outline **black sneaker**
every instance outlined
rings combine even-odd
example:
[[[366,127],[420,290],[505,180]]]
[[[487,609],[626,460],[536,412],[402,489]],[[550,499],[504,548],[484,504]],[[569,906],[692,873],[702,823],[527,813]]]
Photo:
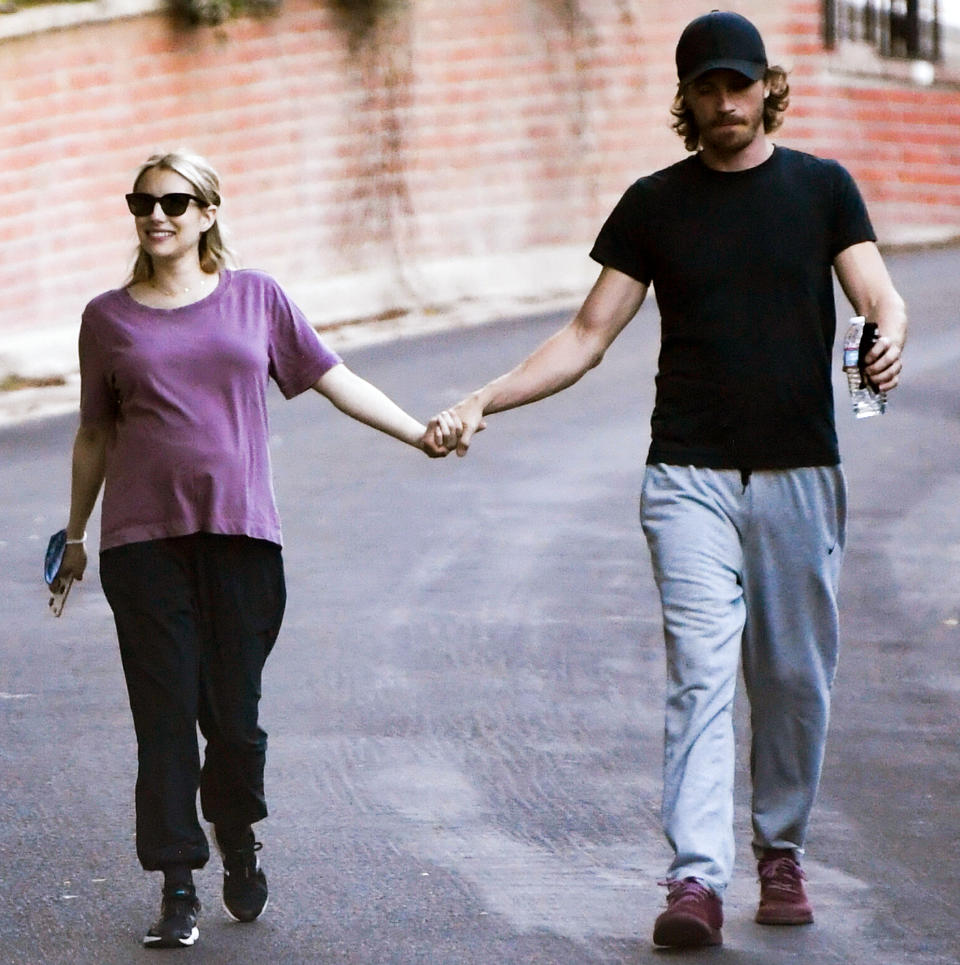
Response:
[[[191,947],[198,939],[197,917],[201,908],[194,886],[190,885],[164,889],[162,899],[160,918],[149,930],[143,940],[145,947],[161,948]]]
[[[238,847],[224,847],[218,839],[222,857],[224,873],[223,886],[223,907],[236,922],[253,922],[265,911],[268,900],[267,879],[261,867],[257,853],[263,845],[255,839],[251,828],[244,836],[243,844]]]

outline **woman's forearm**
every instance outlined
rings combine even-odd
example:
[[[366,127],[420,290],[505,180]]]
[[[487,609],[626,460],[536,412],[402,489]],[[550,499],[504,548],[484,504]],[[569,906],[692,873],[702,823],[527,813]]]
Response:
[[[70,511],[67,528],[68,538],[79,539],[83,536],[87,522],[92,512],[104,480],[107,442],[110,430],[105,427],[80,426],[74,441],[72,462]]]
[[[422,448],[421,441],[425,427],[394,402],[383,392],[353,372],[341,363],[327,372],[313,387],[322,394],[341,411],[353,418],[399,440],[417,448]]]

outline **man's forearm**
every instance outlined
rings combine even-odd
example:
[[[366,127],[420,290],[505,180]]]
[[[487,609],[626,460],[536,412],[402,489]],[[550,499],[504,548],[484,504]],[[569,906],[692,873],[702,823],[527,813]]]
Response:
[[[548,339],[515,368],[488,383],[470,396],[481,408],[482,415],[500,412],[540,400],[563,390],[576,382],[589,370],[601,362],[606,346],[595,336],[585,336],[574,320]]]

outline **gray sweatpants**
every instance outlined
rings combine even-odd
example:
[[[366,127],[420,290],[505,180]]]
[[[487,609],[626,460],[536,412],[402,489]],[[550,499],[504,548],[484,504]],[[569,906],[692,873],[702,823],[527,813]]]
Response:
[[[846,486],[840,466],[754,472],[746,479],[738,471],[657,465],[646,467],[640,512],[662,605],[667,664],[662,826],[675,854],[667,879],[698,878],[722,895],[732,873],[734,850],[733,821],[734,740],[732,710],[740,655],[752,716],[751,752],[753,845],[756,853],[766,847],[802,849],[821,772],[829,714],[829,697],[838,658],[837,586],[845,538]]]

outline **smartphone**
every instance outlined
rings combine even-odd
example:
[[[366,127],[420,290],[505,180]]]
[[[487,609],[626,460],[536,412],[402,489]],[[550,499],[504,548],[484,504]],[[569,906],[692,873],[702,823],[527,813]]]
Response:
[[[60,617],[62,613],[66,600],[75,579],[71,576],[60,581],[60,586],[58,590],[54,590],[51,586],[51,595],[49,601],[49,606],[52,613],[55,617]]]
[[[61,565],[66,546],[67,531],[63,529],[50,536],[44,559],[44,580],[50,589],[49,607],[54,616],[59,617],[62,613],[66,600],[73,583],[73,577],[57,581],[57,574]],[[55,583],[59,584],[57,590],[52,587]]]

